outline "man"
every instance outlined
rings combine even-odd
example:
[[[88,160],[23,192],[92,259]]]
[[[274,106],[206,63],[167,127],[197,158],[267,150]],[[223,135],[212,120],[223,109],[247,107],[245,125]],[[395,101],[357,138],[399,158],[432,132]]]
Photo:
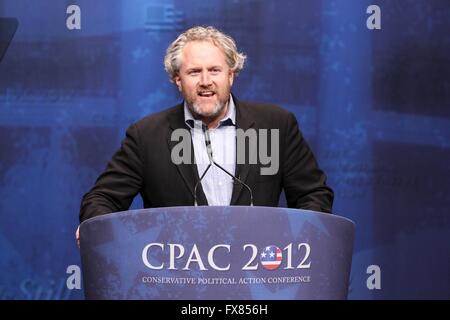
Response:
[[[164,63],[171,80],[175,83],[184,98],[184,102],[167,110],[148,116],[129,127],[121,146],[89,192],[83,197],[80,214],[80,221],[103,214],[127,210],[136,195],[140,192],[145,207],[192,206],[195,200],[200,205],[250,205],[250,190],[253,194],[253,204],[259,206],[278,206],[280,192],[284,189],[289,207],[331,212],[334,192],[326,185],[326,177],[319,168],[310,149],[300,133],[295,117],[289,112],[273,105],[242,102],[230,93],[234,78],[243,67],[246,56],[238,52],[234,40],[212,27],[194,27],[181,34],[168,48]],[[251,163],[247,160],[252,157],[251,147],[244,150],[244,155],[238,153],[243,150],[236,138],[238,132],[248,132],[252,129],[259,134],[275,130],[277,134],[272,136],[269,148],[278,162],[274,171],[264,175],[262,170],[267,163]],[[174,134],[178,129],[189,133],[189,148],[183,150],[192,161],[181,162],[176,159],[178,142]],[[221,167],[214,164],[208,168],[211,158]],[[199,184],[199,178],[208,170]],[[239,180],[248,185],[249,190]],[[233,180],[230,174],[238,178]]]

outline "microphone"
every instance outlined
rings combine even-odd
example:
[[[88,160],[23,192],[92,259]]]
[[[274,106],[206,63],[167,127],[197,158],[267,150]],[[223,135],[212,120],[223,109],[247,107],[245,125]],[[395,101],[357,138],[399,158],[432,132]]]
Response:
[[[204,133],[205,139],[205,143],[208,156],[210,163],[202,176],[195,186],[200,182],[203,177],[208,169],[209,169],[211,165],[215,165],[223,171],[233,179],[233,181],[236,181],[242,185],[249,191],[250,197],[250,206],[253,206],[253,196],[251,188],[245,183],[240,179],[229,172],[217,163],[214,161],[212,149],[211,145],[211,141],[208,128],[205,124],[202,124],[202,128]],[[196,199],[196,197],[193,198]]]
[[[196,183],[194,187],[194,206],[198,206],[197,199],[197,190],[198,186],[209,169],[212,165],[211,162],[207,167],[206,169],[200,178]]]
[[[207,152],[210,162],[209,164],[198,181],[196,183],[194,187],[194,206],[198,206],[197,197],[197,189],[207,172],[214,163],[213,161],[212,154],[211,143],[209,137],[209,132],[208,134],[208,138],[209,144],[206,144]],[[207,131],[207,127],[206,125],[202,123],[202,128],[203,132]],[[208,150],[209,147],[209,152]]]

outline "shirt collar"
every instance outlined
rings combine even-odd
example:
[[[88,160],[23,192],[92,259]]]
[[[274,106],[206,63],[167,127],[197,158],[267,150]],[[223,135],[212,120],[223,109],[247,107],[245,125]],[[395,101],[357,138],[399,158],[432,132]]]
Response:
[[[219,124],[217,128],[219,128],[223,126],[235,126],[236,114],[236,108],[232,97],[230,94],[230,98],[229,100],[227,113],[225,115],[219,122]],[[195,120],[192,114],[187,105],[186,101],[184,101],[184,114],[185,122],[190,128],[194,128],[194,124],[198,122],[201,126],[201,121],[199,120]]]

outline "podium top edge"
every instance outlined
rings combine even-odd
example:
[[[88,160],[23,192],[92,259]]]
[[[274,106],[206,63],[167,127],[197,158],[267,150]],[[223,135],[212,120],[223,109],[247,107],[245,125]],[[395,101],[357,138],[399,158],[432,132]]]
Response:
[[[305,209],[291,208],[279,207],[253,206],[184,206],[175,206],[171,207],[161,207],[138,209],[130,210],[108,213],[93,217],[86,220],[81,223],[80,227],[85,224],[95,221],[107,220],[116,217],[120,216],[124,216],[132,214],[148,212],[158,212],[177,211],[189,209],[189,210],[204,211],[215,210],[220,209],[224,209],[236,211],[244,208],[246,210],[254,210],[263,209],[273,211],[281,211],[298,214],[300,212],[307,215],[318,215],[332,219],[342,220],[355,225],[353,221],[345,217],[331,213],[327,213]]]

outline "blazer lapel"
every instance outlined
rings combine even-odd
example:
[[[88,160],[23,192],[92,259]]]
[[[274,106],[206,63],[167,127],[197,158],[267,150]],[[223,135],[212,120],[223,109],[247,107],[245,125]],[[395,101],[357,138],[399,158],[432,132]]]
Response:
[[[233,96],[236,108],[236,129],[241,129],[245,131],[250,128],[254,126],[254,122],[248,112],[246,104],[241,103]],[[246,159],[245,164],[237,164],[237,154],[236,152],[236,165],[235,176],[244,182],[246,182],[250,169],[249,160],[249,156],[247,153],[245,159]],[[244,188],[238,181],[233,184],[233,188],[231,201],[231,205],[238,205],[238,200]],[[246,154],[249,148],[245,148]]]
[[[190,157],[191,161],[191,164],[182,163],[176,166],[177,169],[188,189],[190,190],[192,197],[194,197],[194,187],[198,180],[199,180],[199,176],[196,163],[195,165],[195,158],[193,144],[191,138],[190,142],[191,146],[191,153]],[[169,130],[167,139],[170,155],[172,150],[180,141],[172,141],[171,138],[172,132],[177,129],[186,129],[190,132],[190,128],[186,124],[184,120],[184,110],[183,103],[177,106],[176,111],[169,116],[169,120],[170,130]],[[201,183],[197,188],[197,203],[200,205],[208,205],[207,200],[202,188]],[[192,206],[194,203],[193,199]]]

